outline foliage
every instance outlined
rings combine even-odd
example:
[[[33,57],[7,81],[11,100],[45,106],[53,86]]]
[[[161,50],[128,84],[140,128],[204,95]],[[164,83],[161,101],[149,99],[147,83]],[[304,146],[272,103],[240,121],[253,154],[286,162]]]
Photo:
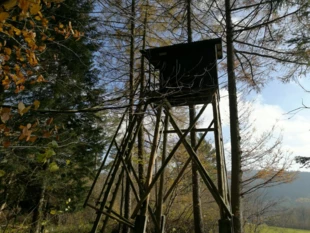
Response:
[[[44,200],[47,219],[73,212],[81,207],[81,199],[85,193],[85,187],[88,180],[92,175],[103,151],[108,131],[114,131],[107,126],[105,113],[79,112],[75,114],[68,114],[60,111],[87,108],[94,110],[108,100],[117,107],[132,98],[133,87],[138,86],[142,75],[138,50],[145,46],[150,47],[185,42],[189,32],[186,23],[186,1],[139,1],[136,5],[136,14],[132,16],[130,1],[100,1],[50,0],[8,0],[1,3],[0,18],[0,78],[2,85],[0,89],[1,117],[0,131],[1,135],[0,179],[1,212],[6,211],[8,220],[13,219],[19,215],[25,216],[33,211],[41,196]],[[309,32],[308,28],[309,2],[304,0],[294,1],[260,1],[235,1],[231,7],[233,20],[234,71],[239,82],[257,90],[264,86],[270,78],[277,77],[285,81],[307,74],[309,62]],[[287,160],[279,166],[288,153],[281,150],[281,138],[268,144],[273,136],[273,129],[258,136],[253,130],[242,136],[243,142],[243,170],[253,170],[256,166],[261,166],[259,171],[243,180],[244,189],[241,195],[246,195],[264,187],[290,181],[295,177],[286,171],[291,163]],[[192,11],[193,38],[197,40],[222,36],[224,52],[227,47],[226,34],[227,19],[225,15],[224,1],[191,1]],[[166,207],[170,228],[186,231],[192,228],[189,183],[191,183],[188,168],[184,178],[173,191]],[[180,148],[167,172],[166,185],[171,184],[186,161],[184,148]],[[206,141],[203,149],[211,153],[202,159],[215,181],[216,174],[211,146]],[[204,197],[204,208],[218,212],[207,190],[201,190]],[[214,214],[209,212],[204,216],[205,221],[215,223]],[[225,72],[228,64],[223,60],[219,68],[221,73]],[[142,96],[137,90],[135,102]],[[129,69],[128,63],[133,63],[135,69]],[[129,82],[129,77],[134,77],[133,84]],[[46,109],[58,109],[57,113]],[[135,52],[134,56],[129,56],[130,51]],[[118,112],[109,113],[109,118]],[[130,29],[134,22],[135,28]],[[99,4],[94,7],[93,2]]]
[[[91,36],[96,36],[95,28],[92,19],[87,13],[92,9],[93,5],[86,1],[67,1],[59,6],[58,2],[34,1],[41,10],[35,13],[30,2],[26,1],[18,1],[17,5],[7,8],[9,15],[6,21],[14,24],[14,28],[20,27],[34,36],[28,43],[22,32],[18,34],[7,35],[5,51],[11,46],[11,54],[16,54],[20,44],[21,54],[28,58],[27,51],[31,49],[32,60],[24,60],[13,56],[7,57],[4,61],[6,66],[20,64],[21,72],[25,77],[21,83],[11,81],[3,84],[6,90],[1,95],[1,102],[11,107],[3,107],[1,114],[3,123],[1,132],[7,138],[2,141],[0,170],[2,175],[0,186],[2,223],[7,224],[18,216],[26,216],[32,212],[34,217],[38,211],[40,219],[34,219],[39,227],[42,220],[80,209],[84,198],[88,180],[93,174],[105,144],[105,134],[101,128],[105,118],[104,114],[88,113],[66,114],[37,111],[48,108],[75,108],[98,104],[104,90],[98,86],[98,72],[93,65],[93,54],[97,47],[96,43],[91,40]],[[13,69],[9,69],[2,77],[12,77]],[[17,12],[26,16],[22,18],[17,14],[17,20],[8,18],[13,16]],[[23,2],[27,2],[29,6],[24,9],[20,7]],[[13,92],[11,87],[15,87],[19,90]],[[44,45],[44,50],[39,51],[39,47]],[[42,15],[41,21],[38,16]]]
[[[310,164],[310,159],[309,157],[305,157],[297,156],[295,159],[297,163],[301,164],[302,167],[308,167],[310,166],[309,162]]]
[[[68,39],[72,36],[75,40],[79,40],[82,33],[72,28],[71,21],[66,26],[60,23],[61,31],[57,27],[53,28],[52,22],[56,20],[54,15],[49,13],[59,6],[60,0],[50,1],[43,1],[37,0],[33,1],[21,0],[8,0],[1,4],[2,8],[0,14],[1,21],[0,24],[0,32],[2,35],[0,42],[0,50],[1,64],[0,69],[1,91],[0,104],[11,103],[5,95],[4,90],[8,90],[6,93],[15,88],[15,93],[17,94],[26,89],[26,84],[39,85],[47,82],[41,69],[42,63],[42,55],[47,52],[46,48],[47,44],[56,43],[60,42],[55,40],[55,35],[61,35],[61,40]],[[7,126],[8,120],[15,121],[17,117],[25,115],[31,109],[37,110],[40,105],[40,101],[35,98],[32,102],[28,102],[27,106],[21,101],[13,104],[17,107],[17,111],[12,107],[2,106],[0,113],[2,122],[1,127],[2,134],[6,139],[2,140],[2,145],[6,148],[16,141],[16,136],[20,130],[19,140],[23,140],[34,143],[38,136],[44,136],[55,133],[57,130],[47,131],[41,128],[40,123],[35,121],[34,119],[21,125],[19,130],[17,131]],[[49,126],[52,122],[47,122],[45,123]],[[17,98],[15,96],[10,98]],[[58,4],[55,6],[51,5]]]

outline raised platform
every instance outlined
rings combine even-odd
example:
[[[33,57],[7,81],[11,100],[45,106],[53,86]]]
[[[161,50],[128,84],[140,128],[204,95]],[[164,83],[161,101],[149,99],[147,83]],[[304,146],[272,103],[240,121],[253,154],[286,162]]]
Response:
[[[218,90],[217,60],[222,58],[222,47],[220,38],[194,42],[191,43],[181,44],[143,50],[141,52],[153,67],[155,71],[159,71],[158,76],[156,73],[156,78],[149,80],[150,84],[157,87],[153,89],[153,92],[148,93],[147,96],[152,99],[152,101],[157,102],[164,98],[168,99],[168,100],[172,106],[182,106],[194,104],[204,104],[210,102],[214,93]]]
[[[151,102],[157,104],[161,103],[163,99],[167,99],[172,107],[179,106],[197,105],[202,104],[207,104],[211,102],[214,94],[217,90],[217,88],[213,87],[215,88],[204,89],[206,90],[192,91],[188,91],[184,90],[180,91],[173,91],[165,90],[151,91],[146,93],[146,98]]]

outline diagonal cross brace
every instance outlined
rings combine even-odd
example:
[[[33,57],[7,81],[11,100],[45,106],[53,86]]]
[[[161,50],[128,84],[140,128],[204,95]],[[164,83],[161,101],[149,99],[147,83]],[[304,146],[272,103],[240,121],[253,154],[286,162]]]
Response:
[[[141,197],[140,202],[138,202],[135,208],[131,217],[131,218],[135,218],[138,213],[138,212],[146,199],[157,181],[160,177],[162,173],[168,164],[179,147],[182,143],[182,142],[183,141],[179,140],[170,153],[161,167],[155,175],[150,184],[146,189],[143,196]],[[194,126],[197,121],[198,121],[200,117],[203,113],[207,106],[207,104],[204,104],[200,111],[195,118],[192,123],[189,127],[184,133],[181,137],[184,140]],[[166,106],[169,106],[169,102],[167,100],[165,104],[164,103],[165,108],[169,108]]]
[[[190,163],[192,159],[191,156],[185,163],[178,175],[169,189],[165,195],[163,199],[164,203],[168,197],[174,189],[177,184],[178,184],[180,180],[183,176],[184,173],[186,169]],[[198,143],[195,147],[195,152],[198,149],[208,132],[209,132],[208,129],[210,129],[214,122],[214,120],[212,120],[210,124]]]
[[[197,165],[198,170],[204,182],[208,188],[214,198],[218,204],[220,206],[223,208],[229,217],[232,217],[232,214],[229,207],[228,207],[223,199],[219,193],[217,188],[216,186],[203,166],[197,155],[193,149],[185,139],[184,135],[179,128],[171,115],[169,111],[169,109],[165,109],[165,113],[169,115],[171,125],[172,125],[175,130],[176,130],[181,142],[182,142],[185,148],[191,157],[193,162]]]

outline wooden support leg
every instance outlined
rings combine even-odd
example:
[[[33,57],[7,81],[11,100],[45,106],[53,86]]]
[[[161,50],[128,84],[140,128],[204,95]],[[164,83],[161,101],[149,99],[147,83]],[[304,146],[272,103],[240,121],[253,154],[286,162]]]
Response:
[[[147,216],[143,215],[137,215],[136,218],[135,222],[134,233],[146,233],[147,220],[148,220]]]
[[[219,229],[219,233],[232,233],[232,224],[231,220],[227,219],[221,219],[218,221]]]
[[[163,215],[161,217],[161,229],[160,233],[164,233],[165,231],[166,217],[167,216]]]

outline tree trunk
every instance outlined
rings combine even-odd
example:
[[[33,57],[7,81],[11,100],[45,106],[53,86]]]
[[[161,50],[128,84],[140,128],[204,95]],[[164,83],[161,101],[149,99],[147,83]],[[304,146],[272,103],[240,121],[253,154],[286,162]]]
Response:
[[[203,224],[201,208],[200,192],[199,175],[198,170],[196,165],[192,160],[192,191],[193,207],[194,221],[195,233],[203,233]],[[195,127],[193,127],[193,129],[190,134],[191,144],[192,148],[195,148],[197,143],[196,136]],[[191,105],[189,111],[190,109],[190,124],[192,123],[196,115],[195,106]]]
[[[131,35],[130,50],[130,68],[129,66],[130,71],[129,86],[130,90],[128,91],[130,92],[129,103],[130,107],[129,112],[129,122],[131,122],[133,118],[134,93],[134,70],[135,48],[135,0],[132,0],[131,4],[131,16],[130,18],[131,22],[130,31]],[[128,219],[130,218],[131,206],[131,192],[130,181],[128,176],[126,176],[125,194],[124,213],[124,217]],[[123,229],[123,233],[128,233],[130,232],[130,228],[128,226],[124,225]],[[128,171],[130,174],[130,167],[129,165]],[[129,164],[132,162],[128,160]]]
[[[231,165],[232,163],[231,172],[231,201],[233,217],[234,233],[242,233],[242,216],[241,189],[242,176],[241,163],[240,135],[238,114],[237,93],[236,80],[234,70],[234,59],[233,36],[233,29],[231,17],[231,5],[230,0],[225,0],[226,16],[226,29],[227,51],[227,62],[228,84],[229,99],[230,121],[231,147]]]
[[[138,161],[139,159],[138,168],[139,182],[143,185],[145,181],[144,176],[144,142],[145,144],[144,134],[143,121],[142,124],[138,133]],[[140,96],[139,94],[140,101],[142,101],[144,97],[145,79],[145,57],[141,55],[141,61],[140,82]],[[143,29],[142,46],[142,50],[144,50],[146,46],[146,33],[147,15],[147,11],[146,9],[143,25]],[[140,194],[142,197],[143,193],[143,190],[144,189],[140,190]],[[147,3],[148,5],[148,0]]]
[[[45,190],[45,185],[42,185],[41,189],[40,187],[40,191],[39,195],[37,199],[37,204],[33,212],[33,216],[31,226],[30,233],[40,233],[41,231],[41,227],[43,219],[44,214],[45,198],[45,194],[46,188]]]
[[[144,145],[145,147],[144,129],[143,122],[142,120],[142,124],[138,133],[138,171],[139,181],[141,185],[139,192],[141,198],[141,195],[142,197],[144,192],[145,176],[144,165],[146,161],[145,160],[144,155],[145,157]],[[139,101],[143,101],[144,100],[145,88],[145,57],[141,55],[141,59],[140,80],[140,90]],[[146,5],[144,18],[143,23],[142,45],[142,49],[143,51],[146,47],[146,33],[148,17],[148,0],[146,0]],[[143,205],[140,213],[143,214],[143,213],[147,213],[147,203],[146,201]]]
[[[194,223],[195,233],[202,233],[203,231],[203,224],[201,208],[200,194],[199,175],[198,170],[194,162],[192,162],[192,191],[193,207]],[[188,39],[188,43],[192,43],[192,37],[191,16],[191,0],[187,0],[187,27]],[[191,144],[192,148],[195,148],[197,143],[196,136],[195,127],[192,128],[194,129],[190,132]],[[190,118],[190,124],[192,123],[196,115],[195,107],[196,106],[193,105],[189,106]]]

